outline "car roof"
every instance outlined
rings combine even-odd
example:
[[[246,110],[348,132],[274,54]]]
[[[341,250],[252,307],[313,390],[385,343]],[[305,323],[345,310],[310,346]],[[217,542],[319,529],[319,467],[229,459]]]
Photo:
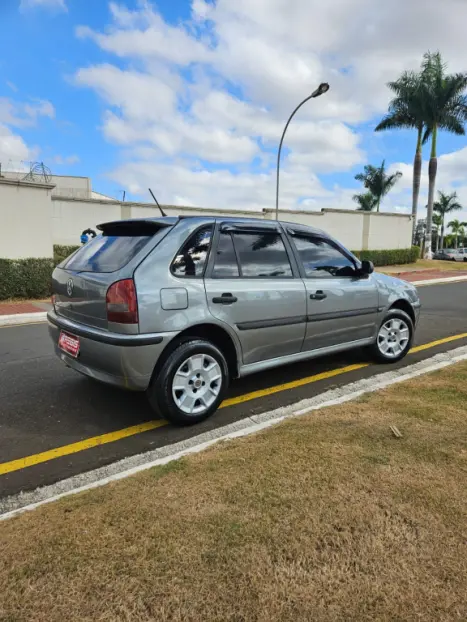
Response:
[[[174,226],[180,220],[190,219],[197,220],[201,223],[204,222],[211,222],[214,220],[226,222],[247,224],[272,226],[276,224],[277,220],[249,217],[238,217],[219,214],[210,216],[194,215],[171,216],[129,219],[112,221],[97,225],[97,229],[101,231],[110,228],[141,225],[147,225],[157,227],[167,227]],[[283,225],[300,231],[301,230],[311,232],[329,237],[323,230],[307,225],[299,223],[280,220],[279,222]]]

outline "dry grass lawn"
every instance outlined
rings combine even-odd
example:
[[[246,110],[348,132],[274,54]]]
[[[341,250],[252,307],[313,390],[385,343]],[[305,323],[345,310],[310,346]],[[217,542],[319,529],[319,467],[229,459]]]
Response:
[[[1,622],[146,621],[240,622],[311,621],[467,621],[467,364],[463,364],[349,404],[290,421],[261,434],[221,445],[205,452],[80,496],[72,497],[0,524],[0,618]],[[397,440],[389,429],[395,424],[404,436]]]

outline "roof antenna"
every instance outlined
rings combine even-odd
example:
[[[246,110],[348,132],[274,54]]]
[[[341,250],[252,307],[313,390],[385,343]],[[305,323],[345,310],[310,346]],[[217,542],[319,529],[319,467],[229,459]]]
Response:
[[[166,215],[162,209],[155,196],[150,188],[149,187],[149,191],[151,195],[158,207],[163,217],[166,217]]]

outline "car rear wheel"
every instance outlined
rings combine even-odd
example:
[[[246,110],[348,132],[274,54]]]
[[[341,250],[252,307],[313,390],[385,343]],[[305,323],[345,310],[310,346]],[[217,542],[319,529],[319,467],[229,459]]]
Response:
[[[216,411],[223,399],[229,383],[229,375],[227,363],[224,356],[220,350],[210,342],[200,339],[194,339],[179,345],[165,360],[159,372],[152,382],[148,390],[148,398],[151,405],[159,415],[173,423],[180,425],[189,425],[197,423],[207,418]]]
[[[408,314],[399,309],[393,309],[388,312],[379,328],[376,340],[372,348],[374,357],[378,361],[384,363],[394,363],[404,358],[410,349],[413,340],[414,332],[413,322]]]

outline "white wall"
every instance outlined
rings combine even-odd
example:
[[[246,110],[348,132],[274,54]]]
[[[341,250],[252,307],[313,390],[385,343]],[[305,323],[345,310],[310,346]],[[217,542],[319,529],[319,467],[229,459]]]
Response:
[[[368,213],[352,210],[324,209],[320,212],[290,211],[279,211],[279,219],[291,222],[297,222],[322,229],[337,239],[345,246],[351,250],[360,250],[364,249],[379,250],[402,248],[407,248],[411,247],[412,223],[411,216],[406,215],[379,213]],[[264,217],[273,219],[275,215],[274,210],[264,210]]]
[[[11,258],[52,256],[52,244],[79,245],[81,232],[88,228],[96,229],[97,224],[109,221],[130,218],[160,217],[160,211],[154,204],[132,203],[103,199],[84,199],[56,195],[57,189],[50,185],[31,183],[0,178],[0,257]],[[325,209],[319,212],[303,211],[280,211],[279,216],[281,220],[309,225],[324,230],[336,238],[351,250],[408,248],[411,244],[411,217],[407,215],[367,213],[350,210]],[[268,209],[261,212],[234,210],[216,210],[179,206],[162,205],[168,216],[185,215],[220,215],[241,217],[274,218],[274,210]],[[62,183],[61,190],[66,192],[68,185],[82,179],[82,185],[74,188],[75,193],[91,191],[89,178],[56,178]]]
[[[121,204],[117,202],[86,200],[78,200],[62,197],[53,197],[51,202],[52,204],[52,214],[51,227],[54,244],[71,245],[79,245],[81,232],[89,228],[96,230],[96,226],[101,223],[121,219]]]
[[[48,185],[21,182],[0,178],[0,258],[17,259],[32,257],[53,257],[53,241],[51,224],[52,208],[51,196],[52,186]]]
[[[343,210],[325,209],[319,212],[303,211],[279,211],[279,218],[284,221],[300,223],[322,229],[337,239],[350,250],[409,248],[411,244],[411,217],[406,215],[375,213],[370,214],[352,210]],[[80,200],[67,198],[52,197],[53,213],[53,239],[55,244],[78,244],[81,232],[88,227],[95,229],[97,224],[123,218],[153,218],[161,215],[156,205],[102,200]],[[216,210],[188,207],[162,205],[164,212],[169,216],[185,215],[189,216],[218,215],[275,219],[274,210],[263,210],[263,212],[250,212],[238,210]]]
[[[182,215],[191,216],[222,215],[226,216],[233,215],[238,217],[263,218],[263,213],[259,212],[236,210],[219,210],[198,208],[178,206],[162,205],[162,209],[167,216],[178,216]],[[139,218],[145,218],[160,217],[161,213],[157,206],[153,204],[145,204],[125,203],[124,205],[130,211],[131,215],[126,217]]]
[[[374,250],[399,249],[410,248],[412,241],[412,217],[407,215],[387,214],[381,213],[379,214],[370,214],[365,217],[368,219],[368,233],[367,248]]]
[[[87,199],[91,197],[92,192],[91,179],[86,177],[62,176],[53,175],[50,183],[55,186],[52,193],[52,196],[61,196],[74,198]]]
[[[73,198],[87,199],[92,197],[92,183],[90,178],[84,177],[56,175],[52,175],[47,183],[38,172],[36,180],[29,180],[33,183],[50,185],[54,186],[52,192],[52,196],[65,196]],[[3,171],[2,176],[7,179],[12,179],[16,181],[23,181],[28,172],[24,171]]]

